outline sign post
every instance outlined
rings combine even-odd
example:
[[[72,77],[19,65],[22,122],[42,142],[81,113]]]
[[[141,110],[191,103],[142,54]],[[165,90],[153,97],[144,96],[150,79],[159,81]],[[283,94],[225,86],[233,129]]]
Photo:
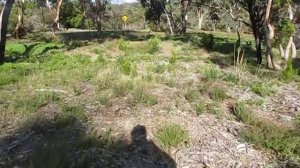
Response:
[[[123,14],[122,19],[124,23],[123,25],[123,29],[126,30],[126,22],[128,19],[128,18],[125,14],[124,16]]]

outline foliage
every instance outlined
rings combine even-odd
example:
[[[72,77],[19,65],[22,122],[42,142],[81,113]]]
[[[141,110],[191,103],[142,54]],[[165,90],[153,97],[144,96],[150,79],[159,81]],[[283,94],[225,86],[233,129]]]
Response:
[[[128,50],[128,42],[122,37],[121,37],[118,42],[118,46],[119,50],[126,52],[124,51]]]
[[[207,80],[215,80],[220,77],[220,73],[219,70],[213,67],[209,67],[211,68],[206,68],[205,67],[204,72],[203,76],[204,74],[204,79]]]
[[[147,90],[148,90],[144,84],[143,84],[136,86],[132,92],[132,98],[131,103],[134,105],[140,103],[144,104],[148,106],[152,106],[158,103],[158,99],[154,96],[150,94],[149,94]]]
[[[200,97],[199,93],[195,90],[188,90],[186,94],[185,95],[185,99],[189,101],[190,102],[192,102],[196,100]]]
[[[282,79],[286,81],[291,81],[293,78],[294,77],[298,74],[298,70],[293,69],[292,59],[291,58],[287,61],[286,66],[286,67],[282,72]]]
[[[175,147],[181,143],[187,140],[188,139],[188,135],[186,131],[180,125],[174,124],[166,124],[168,125],[164,125],[155,135],[155,136],[160,143],[165,147],[168,148]]]
[[[275,92],[275,91],[272,85],[270,84],[263,83],[261,82],[256,82],[258,83],[253,83],[255,84],[251,85],[251,90],[255,93],[259,95],[265,97],[263,96],[268,96]]]
[[[196,104],[195,105],[195,109],[196,113],[198,116],[204,113],[206,109],[206,104],[203,102],[201,101]]]
[[[215,101],[221,101],[225,100],[228,96],[226,94],[225,90],[222,88],[217,87],[215,88],[214,88],[209,92],[210,98],[214,100]]]
[[[159,51],[160,47],[160,44],[161,42],[159,38],[155,36],[155,37],[150,38],[148,41],[148,46],[147,51],[149,54],[153,54],[158,51]]]

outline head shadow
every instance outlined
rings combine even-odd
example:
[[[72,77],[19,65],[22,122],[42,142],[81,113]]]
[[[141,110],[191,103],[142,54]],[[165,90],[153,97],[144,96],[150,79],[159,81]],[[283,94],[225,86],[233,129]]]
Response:
[[[130,168],[135,167],[158,167],[175,168],[177,163],[165,152],[158,147],[153,141],[147,139],[147,130],[145,126],[141,125],[134,126],[131,132],[131,138],[126,139],[122,138],[116,138],[112,137],[112,130],[108,129],[100,135],[93,133],[87,133],[87,128],[85,124],[77,118],[72,116],[54,119],[38,118],[32,118],[21,128],[10,135],[0,139],[0,167],[11,167],[18,166],[51,168],[54,167],[126,167]]]

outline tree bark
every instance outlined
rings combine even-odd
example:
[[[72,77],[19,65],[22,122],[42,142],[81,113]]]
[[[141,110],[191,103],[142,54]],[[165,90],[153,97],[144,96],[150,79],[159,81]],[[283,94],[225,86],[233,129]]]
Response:
[[[268,0],[266,8],[265,19],[263,25],[263,29],[265,37],[266,49],[267,66],[275,70],[279,70],[282,68],[275,62],[274,55],[274,54],[272,50],[272,39],[274,36],[274,31],[270,23],[270,15],[271,11],[272,3],[273,0]]]
[[[55,31],[55,29],[59,30],[60,28],[59,22],[60,12],[61,7],[62,3],[63,0],[57,0],[56,3],[57,3],[56,8],[56,15],[54,19],[54,22],[53,27]]]
[[[181,27],[182,25],[181,30],[181,34],[185,34],[186,32],[187,22],[188,18],[187,13],[188,13],[188,9],[191,3],[191,0],[181,0]]]
[[[206,13],[204,13],[203,9],[199,8],[197,8],[198,23],[198,29],[201,30],[202,30],[202,28],[204,17]]]
[[[12,7],[15,1],[16,0],[7,0],[2,10],[0,17],[0,63],[2,63],[4,62],[5,50],[6,39],[7,31],[7,27],[8,21]]]
[[[18,22],[13,33],[12,34],[13,37],[17,39],[19,39],[21,34],[24,30],[24,0],[20,1],[18,1]]]

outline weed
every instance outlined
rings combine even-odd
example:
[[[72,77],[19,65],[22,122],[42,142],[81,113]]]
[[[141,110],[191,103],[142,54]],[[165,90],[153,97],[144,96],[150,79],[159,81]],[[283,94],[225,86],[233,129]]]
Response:
[[[234,84],[238,84],[240,80],[238,76],[232,73],[229,73],[229,74],[225,76],[225,81],[226,81],[230,82]]]
[[[226,99],[228,97],[224,89],[222,88],[216,87],[209,91],[209,95],[212,100],[217,101],[222,101]]]
[[[153,37],[149,39],[148,42],[148,47],[147,51],[149,54],[153,54],[158,51],[159,51],[160,47],[160,43],[161,43],[160,39],[157,37]]]
[[[133,89],[133,82],[129,80],[127,81],[121,81],[113,86],[113,92],[116,97],[120,97],[124,96],[128,93]]]
[[[188,134],[180,125],[174,124],[167,124],[169,125],[164,125],[155,135],[157,139],[163,146],[167,148],[174,147],[187,140],[188,138]]]
[[[118,46],[119,50],[124,51],[124,52],[128,50],[128,42],[122,37],[121,37],[118,42]]]
[[[300,128],[300,115],[297,115],[294,119],[294,124],[296,128]]]
[[[292,63],[292,59],[289,59],[286,64],[286,68],[282,71],[282,78],[283,80],[288,82],[292,80],[298,73],[298,70],[295,70],[293,67]]]
[[[199,99],[200,95],[199,94],[196,90],[188,90],[186,94],[185,95],[185,99],[189,101],[190,102],[192,102],[198,99]]]
[[[206,107],[208,112],[218,116],[220,115],[220,107],[218,103],[209,103]]]
[[[137,74],[137,64],[136,64],[133,62],[125,59],[125,58],[122,57],[117,60],[117,61],[120,66],[121,70],[125,75],[129,75],[136,76]]]
[[[204,72],[203,76],[204,74],[204,79],[207,80],[216,80],[220,75],[220,73],[218,69],[211,67],[210,68],[206,68],[204,71]]]
[[[246,99],[246,103],[250,105],[261,106],[264,104],[264,99],[253,99],[255,100],[251,99],[248,99],[247,101]]]
[[[171,64],[175,64],[177,61],[178,57],[176,53],[174,52],[176,51],[172,51],[172,55],[169,59],[169,63]]]
[[[198,102],[195,106],[195,109],[196,113],[198,116],[204,113],[206,109],[206,104],[203,102],[202,101]]]
[[[275,92],[274,87],[273,89],[272,85],[259,82],[256,83],[252,85],[251,86],[251,90],[255,93],[259,95],[264,97],[267,96],[268,96]]]
[[[99,95],[98,94],[97,98],[101,105],[106,106],[104,107],[108,107],[112,105],[112,102],[111,102],[109,97],[107,95],[103,94]]]
[[[134,90],[132,92],[132,102],[130,102],[134,105],[135,104],[142,103],[148,106],[150,106],[154,105],[158,103],[158,101],[156,97],[148,93],[147,90],[146,86],[143,84],[141,84],[134,88]]]
[[[248,111],[246,109],[245,103],[243,102],[238,102],[238,104],[237,102],[233,108],[233,111],[232,111],[235,116],[236,116],[238,120],[243,122],[247,124],[253,124],[255,120],[255,119],[252,114]]]
[[[159,63],[155,65],[153,69],[153,72],[161,74],[165,72],[167,68],[167,65],[165,64]]]

